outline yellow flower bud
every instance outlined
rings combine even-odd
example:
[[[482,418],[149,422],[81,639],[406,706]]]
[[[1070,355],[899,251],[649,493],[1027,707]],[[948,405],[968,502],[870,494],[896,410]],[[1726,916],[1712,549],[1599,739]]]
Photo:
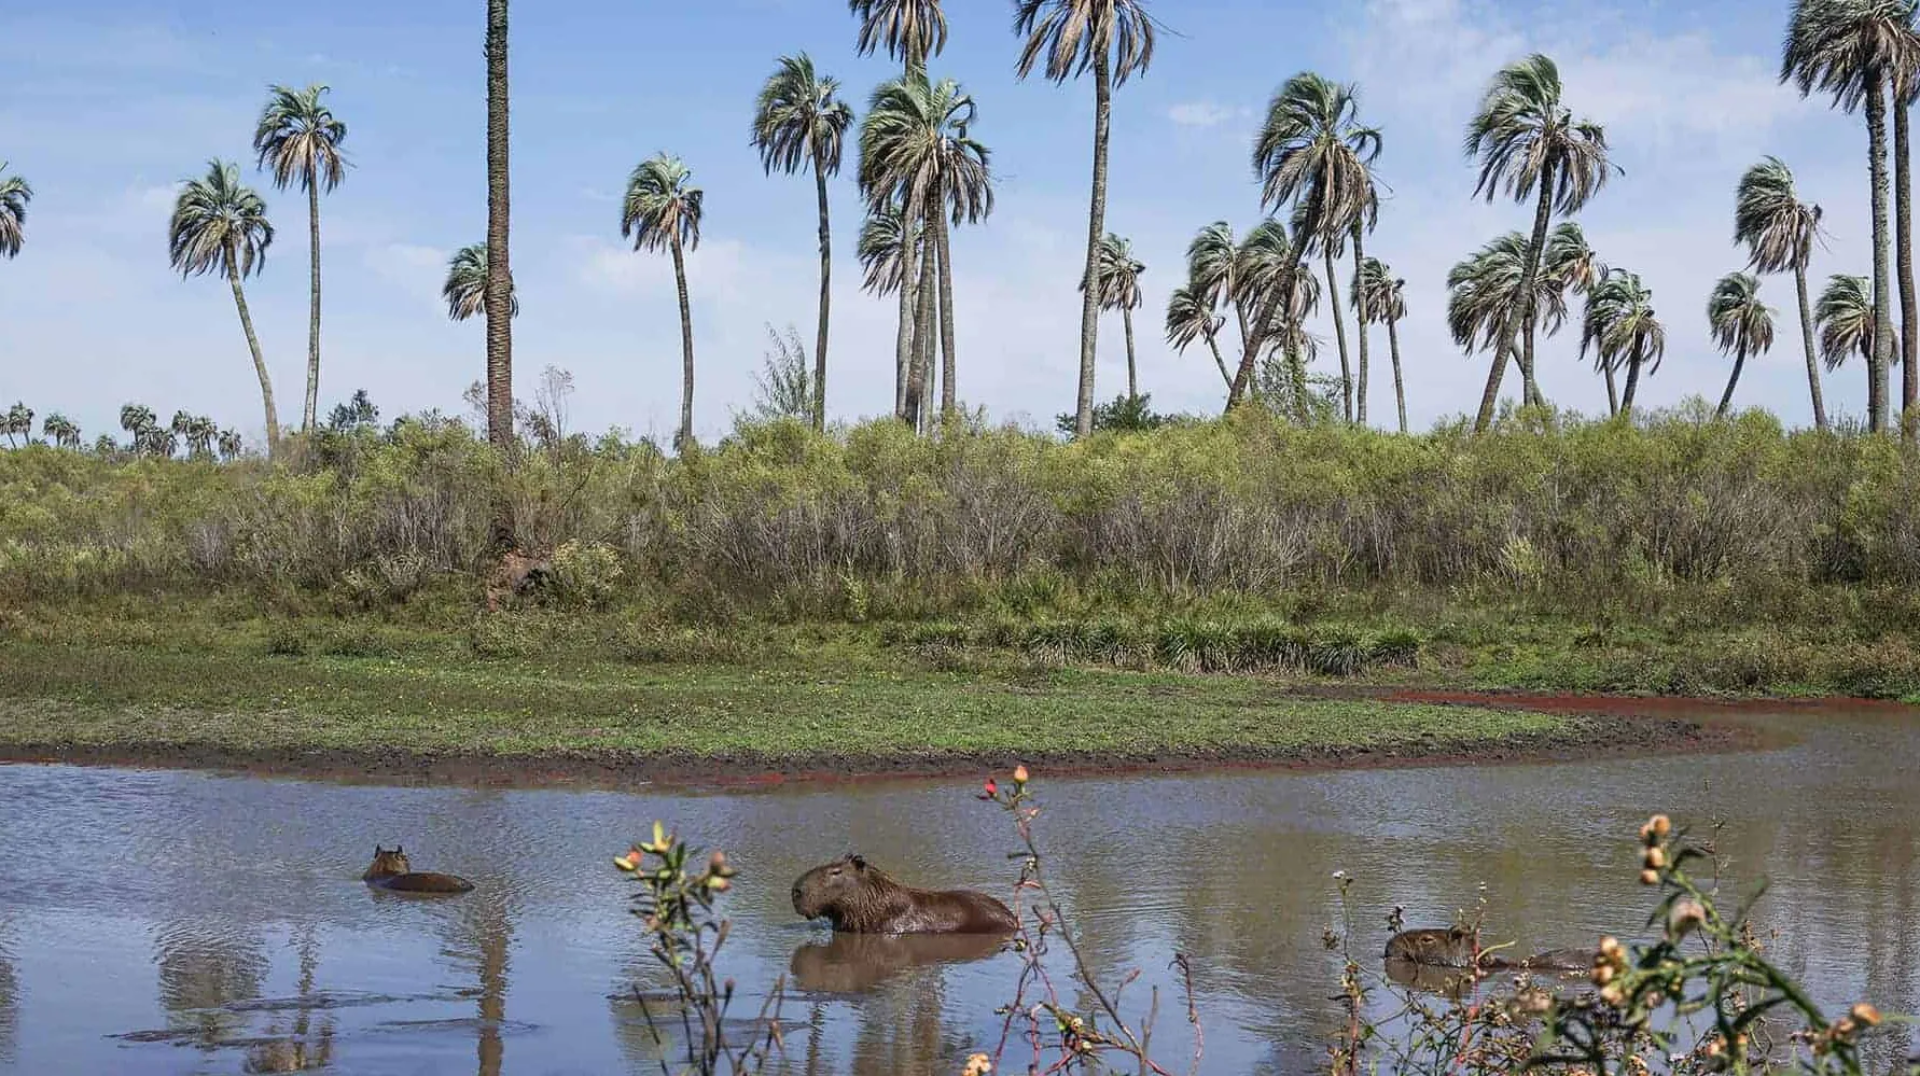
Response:
[[[1609,958],[1615,958],[1623,955],[1624,949],[1618,939],[1612,936],[1603,936],[1598,947],[1600,954]]]
[[[1648,824],[1654,836],[1660,840],[1664,840],[1670,834],[1672,827],[1669,817],[1664,814],[1656,814],[1650,818]]]
[[[1027,783],[1030,775],[1028,769],[1022,764],[1017,766],[1013,773],[1013,779],[1017,785]]]
[[[1667,861],[1664,851],[1658,847],[1649,847],[1644,854],[1644,865],[1651,869],[1657,869],[1665,866]]]
[[[1851,1018],[1859,1024],[1868,1027],[1877,1026],[1881,1021],[1881,1016],[1873,1005],[1863,1002],[1855,1004],[1850,1011]]]
[[[1659,880],[1659,875],[1657,871],[1652,869],[1646,869],[1641,872],[1640,876],[1640,880],[1643,885],[1652,886],[1658,884]]]

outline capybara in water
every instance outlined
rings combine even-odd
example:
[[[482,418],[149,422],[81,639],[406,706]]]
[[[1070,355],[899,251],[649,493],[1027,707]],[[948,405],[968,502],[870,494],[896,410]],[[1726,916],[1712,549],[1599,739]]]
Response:
[[[804,992],[830,994],[863,993],[914,967],[975,961],[995,956],[1008,944],[1004,934],[920,934],[890,935],[835,933],[827,943],[809,942],[797,947],[790,960],[792,983]]]
[[[803,919],[827,918],[835,931],[868,934],[946,933],[951,934],[1006,934],[1016,930],[1015,918],[1005,904],[987,895],[967,890],[932,891],[905,886],[855,853],[808,871],[792,885],[792,906]]]
[[[1456,926],[1451,928],[1410,930],[1394,935],[1387,943],[1385,957],[1390,961],[1401,961],[1433,967],[1466,968],[1473,966],[1477,943],[1477,932]],[[1592,966],[1595,950],[1565,948],[1542,951],[1519,961],[1480,951],[1479,966],[1486,969],[1510,969],[1567,971],[1586,970]]]
[[[1598,950],[1583,948],[1561,948],[1540,952],[1517,962],[1514,966],[1530,970],[1544,970],[1568,972],[1585,972],[1592,969]]]
[[[363,880],[373,887],[394,891],[417,893],[452,894],[469,892],[475,887],[470,881],[451,875],[432,872],[413,872],[402,847],[387,851],[377,844],[373,862],[363,875]]]

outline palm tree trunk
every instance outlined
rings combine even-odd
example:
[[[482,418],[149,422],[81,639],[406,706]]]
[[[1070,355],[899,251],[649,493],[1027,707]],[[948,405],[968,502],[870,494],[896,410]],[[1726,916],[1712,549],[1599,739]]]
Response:
[[[1491,423],[1511,345],[1511,334],[1501,333],[1497,344],[1488,379],[1477,415],[1474,428],[1475,434],[1484,433]]]
[[[1304,360],[1298,346],[1299,326],[1295,324],[1292,328],[1289,344],[1285,353],[1285,360],[1294,400],[1295,421],[1303,427],[1309,422],[1308,394]]]
[[[921,260],[913,360],[910,376],[908,399],[910,418],[915,428],[923,432],[930,410],[927,406],[929,372],[935,353],[936,300],[938,283],[938,249],[933,232],[932,213],[921,221]],[[930,191],[925,203],[931,208],[936,202]]]
[[[1520,285],[1522,308],[1521,333],[1523,337],[1520,364],[1523,380],[1523,405],[1544,404],[1535,379],[1536,331],[1537,319],[1534,307],[1534,288],[1549,228],[1554,178],[1553,166],[1550,160],[1542,168],[1536,214]]]
[[[1877,67],[1869,72],[1865,108],[1869,136],[1873,250],[1873,289],[1875,328],[1869,367],[1869,425],[1874,432],[1887,432],[1890,370],[1894,341],[1889,300],[1891,292],[1890,251],[1888,220],[1888,183],[1886,155],[1886,118],[1885,81]]]
[[[1344,420],[1350,424],[1354,421],[1354,386],[1349,360],[1347,339],[1340,311],[1339,292],[1331,243],[1326,243],[1323,250],[1328,290],[1329,307],[1334,324],[1341,366]]]
[[[1387,320],[1396,399],[1398,414],[1398,429],[1401,434],[1406,434],[1408,430],[1400,353],[1397,337],[1397,319],[1389,316]]]
[[[244,295],[238,265],[238,254],[230,245],[227,258],[228,276],[239,316],[257,374],[263,399],[269,458],[277,453],[280,435],[270,376],[265,363]]]
[[[1806,364],[1809,379],[1811,400],[1816,429],[1824,433],[1828,428],[1827,416],[1824,409],[1823,396],[1815,349],[1813,322],[1810,308],[1803,257],[1796,262],[1794,272]]]
[[[1131,307],[1122,306],[1122,311],[1127,358],[1128,378],[1128,398],[1130,403],[1138,398],[1134,334],[1131,317]]]
[[[509,259],[509,112],[508,73],[508,0],[488,0],[486,42],[487,100],[488,261],[484,303],[487,310],[501,312],[501,316],[486,317],[488,435],[493,445],[503,451],[510,449],[513,441],[512,416],[511,305],[512,298]]]
[[[1736,353],[1735,362],[1726,388],[1716,412],[1716,418],[1724,418],[1729,410],[1737,382],[1743,368],[1744,356]]]
[[[1628,374],[1621,401],[1619,415],[1625,417],[1630,417],[1632,407],[1641,368],[1641,362],[1636,358],[1630,358],[1628,365]]]
[[[1356,423],[1361,426],[1367,425],[1367,405],[1369,374],[1369,323],[1365,288],[1357,286],[1364,260],[1363,241],[1363,226],[1357,217],[1352,228],[1356,282],[1354,298],[1356,314],[1358,370],[1355,415]]]
[[[676,451],[684,453],[693,444],[693,408],[695,361],[689,297],[684,267],[683,253],[678,231],[673,234],[671,246],[678,296],[683,344],[683,384],[681,398],[681,414],[679,431],[676,437]]]
[[[1206,337],[1212,356],[1227,388],[1231,392],[1234,385],[1234,379],[1227,369],[1215,334],[1209,332]]]
[[[1239,404],[1242,395],[1250,381],[1258,343],[1251,332],[1244,307],[1236,300],[1233,304],[1238,322],[1242,351],[1233,379],[1229,382],[1229,395],[1226,407],[1229,411]]]
[[[819,148],[815,146],[813,152],[813,167],[817,183],[819,226],[820,282],[812,410],[813,425],[816,431],[824,431],[824,422],[829,334],[831,251],[828,190]]]
[[[1099,248],[1104,233],[1111,101],[1110,60],[1107,48],[1103,46],[1095,49],[1094,66],[1096,102],[1093,170],[1089,217],[1089,236],[1086,259],[1080,347],[1080,364],[1076,408],[1076,437],[1085,438],[1091,434],[1100,287]]]
[[[955,378],[957,365],[954,322],[949,223],[943,214],[935,214],[935,221],[940,267],[941,336],[943,363],[941,377],[941,413],[943,420],[953,418],[957,405]]]
[[[1607,391],[1610,417],[1617,416],[1620,409],[1614,370],[1611,364],[1604,364],[1603,371]]]
[[[921,190],[917,185],[909,192],[908,203],[902,209],[901,283],[899,289],[899,324],[896,343],[896,418],[905,420],[907,416],[908,384],[913,355],[915,313],[917,309],[917,233],[922,214],[918,211],[924,199]]]
[[[1895,219],[1895,252],[1901,312],[1901,343],[1899,359],[1904,368],[1899,418],[1903,438],[1912,439],[1920,430],[1920,414],[1914,411],[1920,396],[1920,364],[1916,364],[1916,355],[1920,350],[1920,321],[1917,317],[1911,236],[1911,193],[1909,139],[1909,104],[1897,80],[1892,97],[1894,117]]]
[[[316,422],[318,384],[320,363],[321,285],[319,209],[317,178],[310,170],[308,188],[310,216],[310,314],[308,363],[303,421],[303,431],[312,431]]]

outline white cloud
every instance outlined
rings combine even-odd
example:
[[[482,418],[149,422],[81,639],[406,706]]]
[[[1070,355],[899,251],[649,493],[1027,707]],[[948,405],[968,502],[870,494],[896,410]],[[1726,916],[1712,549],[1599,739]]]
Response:
[[[1184,126],[1204,128],[1217,126],[1245,112],[1244,108],[1238,110],[1210,101],[1201,101],[1176,104],[1167,109],[1167,116],[1172,122]]]

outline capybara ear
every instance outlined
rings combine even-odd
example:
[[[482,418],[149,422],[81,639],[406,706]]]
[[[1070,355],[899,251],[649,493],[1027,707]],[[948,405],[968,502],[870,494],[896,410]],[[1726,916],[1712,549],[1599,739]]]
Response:
[[[403,847],[397,844],[396,847],[393,851],[397,855],[403,854]]]
[[[856,853],[849,857],[851,862],[856,870],[863,871],[867,869],[867,863],[863,856]]]

